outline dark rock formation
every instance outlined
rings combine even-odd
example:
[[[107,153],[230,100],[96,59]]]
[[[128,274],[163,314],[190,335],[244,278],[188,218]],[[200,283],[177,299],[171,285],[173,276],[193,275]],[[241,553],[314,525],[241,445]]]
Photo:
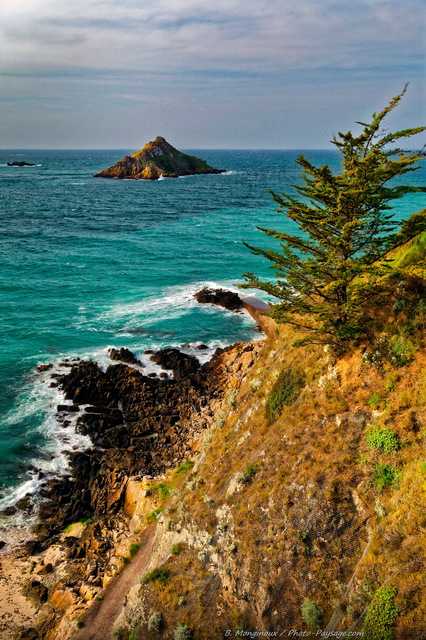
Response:
[[[9,162],[8,161],[7,166],[16,167],[33,166],[37,166],[33,163],[29,163],[24,161],[12,161],[14,162]]]
[[[125,487],[130,476],[157,475],[178,464],[189,454],[191,438],[208,424],[202,419],[193,416],[202,413],[210,401],[224,396],[229,366],[235,368],[235,372],[241,372],[241,359],[251,359],[252,345],[238,345],[224,349],[218,349],[210,362],[202,366],[196,358],[171,348],[161,350],[151,357],[163,367],[173,371],[173,377],[150,377],[125,364],[111,365],[103,372],[94,361],[78,361],[63,375],[53,374],[71,404],[60,405],[61,411],[67,407],[72,412],[76,405],[89,405],[77,420],[77,427],[81,433],[90,437],[94,447],[82,452],[74,452],[68,455],[72,476],[46,480],[46,485],[41,494],[48,499],[39,506],[39,523],[33,531],[44,544],[48,543],[70,523],[91,517],[102,518],[120,513],[124,500]]]
[[[53,364],[48,363],[50,364],[45,364],[39,365],[37,366],[37,370],[40,372],[44,372],[49,370],[52,369],[53,365]]]
[[[216,174],[221,173],[225,171],[212,168],[204,161],[196,157],[182,153],[173,147],[163,137],[157,137],[154,141],[147,143],[143,149],[130,156],[126,156],[115,165],[100,172],[95,177],[156,180],[162,177],[175,177],[198,174]]]
[[[166,349],[159,353],[156,361],[174,371],[174,378],[151,378],[124,364],[110,365],[104,373],[93,361],[76,363],[67,373],[58,378],[58,383],[72,404],[59,406],[63,411],[68,405],[70,412],[78,404],[90,404],[78,419],[78,429],[84,434],[90,436],[95,448],[70,454],[71,477],[48,480],[48,500],[40,505],[40,522],[35,531],[43,539],[56,534],[67,524],[92,516],[117,513],[123,505],[125,485],[129,476],[143,473],[156,474],[177,463],[185,456],[190,425],[188,418],[192,410],[204,403],[209,392],[198,360],[175,349]]]
[[[129,349],[125,348],[121,348],[118,350],[113,348],[109,350],[109,355],[112,360],[115,360],[130,364],[135,364],[141,366],[143,366],[141,361],[138,359],[136,357]]]
[[[200,364],[197,358],[193,356],[185,354],[175,348],[166,348],[157,352],[151,356],[151,360],[160,365],[162,368],[172,370],[174,374],[174,379],[177,380],[191,379],[193,383],[200,380],[199,374],[200,370]]]
[[[48,590],[46,586],[40,582],[36,580],[28,580],[24,585],[22,590],[22,594],[30,600],[36,607],[40,607],[40,605],[47,601],[48,595]]]
[[[207,303],[221,306],[229,310],[238,311],[243,308],[243,303],[237,293],[221,289],[213,289],[205,288],[193,295],[199,303]]]

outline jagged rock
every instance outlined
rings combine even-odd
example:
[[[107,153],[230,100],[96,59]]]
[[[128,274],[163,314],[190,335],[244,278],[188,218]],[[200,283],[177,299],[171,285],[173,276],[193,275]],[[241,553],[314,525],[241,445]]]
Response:
[[[49,370],[52,369],[53,365],[54,364],[43,364],[37,366],[37,370],[40,372],[44,372]]]
[[[27,628],[19,628],[15,631],[13,636],[14,640],[40,640],[41,637],[37,629],[33,627]]]
[[[216,174],[221,173],[225,171],[212,168],[204,161],[196,157],[182,153],[173,147],[163,137],[158,137],[153,141],[147,143],[143,149],[130,156],[126,156],[115,165],[95,175],[95,177],[156,180],[162,177],[174,177],[197,174]]]
[[[32,506],[31,496],[28,494],[22,498],[17,502],[16,506],[18,510],[24,511],[28,511],[32,509],[33,505]]]
[[[46,586],[40,582],[36,580],[28,580],[24,585],[22,589],[22,594],[29,600],[37,607],[46,602],[48,598],[48,590]]]
[[[128,349],[123,347],[118,350],[114,348],[109,350],[109,355],[112,360],[116,360],[130,364],[136,364],[140,366],[143,366],[141,361]]]
[[[57,411],[60,412],[65,412],[69,413],[78,412],[79,410],[79,406],[74,404],[72,405],[57,405]]]
[[[218,305],[230,310],[237,311],[243,308],[243,302],[237,293],[221,289],[213,289],[205,288],[193,295],[199,303],[206,303]]]
[[[36,555],[42,551],[42,546],[39,540],[27,540],[25,544],[25,549],[26,553],[30,556]]]
[[[173,348],[167,348],[159,351],[151,356],[151,360],[162,367],[162,368],[172,370],[176,380],[180,380],[192,378],[198,374],[200,370],[200,364],[197,358],[183,353],[177,349]]]
[[[69,589],[58,589],[51,594],[49,598],[49,602],[54,608],[59,610],[64,611],[73,605],[76,601],[76,597],[74,593]]]
[[[50,562],[45,565],[41,565],[37,568],[35,569],[35,573],[38,575],[47,575],[53,572],[53,566]]]

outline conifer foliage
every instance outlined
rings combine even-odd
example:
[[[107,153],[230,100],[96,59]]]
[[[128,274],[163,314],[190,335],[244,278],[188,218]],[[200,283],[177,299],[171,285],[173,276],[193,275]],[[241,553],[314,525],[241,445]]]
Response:
[[[287,194],[271,193],[281,212],[297,224],[299,233],[295,235],[259,227],[262,232],[280,241],[280,250],[261,249],[245,244],[253,253],[264,257],[271,262],[277,276],[277,282],[263,282],[252,273],[243,274],[246,281],[242,288],[257,288],[279,298],[270,315],[279,322],[291,323],[307,331],[307,337],[296,344],[319,343],[341,345],[368,332],[372,320],[367,311],[372,302],[383,294],[383,278],[393,269],[385,258],[390,249],[398,246],[426,228],[426,216],[418,214],[414,225],[404,224],[399,233],[400,222],[395,221],[390,202],[412,192],[426,191],[426,187],[418,187],[389,183],[392,179],[417,169],[419,160],[425,155],[423,151],[411,152],[394,147],[393,143],[424,131],[426,127],[420,127],[389,133],[383,131],[383,120],[398,104],[406,91],[407,86],[380,113],[372,115],[371,123],[359,123],[364,130],[356,137],[351,132],[338,134],[332,141],[342,155],[342,172],[335,176],[327,165],[317,168],[302,154],[296,161],[301,166],[304,185],[295,187],[301,199]]]

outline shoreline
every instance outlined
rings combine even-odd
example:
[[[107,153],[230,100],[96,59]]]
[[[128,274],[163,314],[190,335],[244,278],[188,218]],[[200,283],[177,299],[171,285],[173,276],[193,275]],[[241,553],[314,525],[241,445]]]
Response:
[[[173,349],[165,349],[155,354],[160,366],[173,371],[173,379],[167,374],[148,377],[125,363],[111,361],[111,366],[104,373],[95,363],[75,362],[57,381],[72,412],[76,402],[86,407],[86,422],[79,425],[83,433],[91,438],[92,444],[86,451],[70,453],[71,476],[49,480],[49,496],[41,505],[31,539],[17,546],[1,549],[0,599],[6,606],[2,605],[0,630],[4,640],[10,640],[19,627],[27,627],[35,622],[55,628],[59,622],[82,614],[125,566],[124,559],[130,543],[139,541],[135,531],[144,526],[145,517],[136,522],[125,513],[125,503],[129,481],[141,481],[140,469],[152,481],[185,460],[199,457],[205,436],[214,425],[220,408],[224,406],[230,376],[237,383],[245,370],[239,362],[252,363],[264,340],[260,340],[247,343],[238,343],[217,351],[208,362],[199,366],[192,357]],[[113,426],[118,417],[117,407],[129,417],[142,403],[159,430],[157,438],[150,438],[150,433],[141,436],[140,443],[149,443],[149,455],[126,437],[120,424]],[[122,406],[114,399],[114,387],[108,387],[111,375],[117,375],[117,394],[129,406]],[[152,392],[166,400],[160,412],[153,414]],[[259,311],[249,301],[243,306],[258,323]],[[86,520],[87,524],[65,528],[68,523]],[[143,427],[143,415],[132,424],[134,428]],[[108,397],[111,409],[105,412],[101,405]],[[36,605],[31,604],[21,592],[26,583],[26,592]],[[48,622],[42,620],[42,612],[48,607]],[[85,567],[93,564],[90,559],[98,558],[87,574]],[[103,436],[99,431],[101,422],[106,429]],[[146,396],[138,395],[138,387]],[[118,446],[117,455],[111,445]],[[136,405],[130,400],[133,393]],[[46,638],[57,638],[47,633]],[[64,638],[72,637],[65,632]]]
[[[45,491],[51,481],[60,480],[73,474],[68,461],[70,456],[77,451],[83,452],[93,448],[93,441],[81,442],[90,436],[84,436],[76,428],[76,423],[85,410],[84,404],[79,412],[61,415],[56,409],[54,417],[57,424],[57,435],[53,434],[56,442],[58,437],[71,438],[71,447],[67,450],[65,444],[49,454],[52,460],[66,456],[67,461],[60,469],[52,470],[36,465],[28,478],[13,491],[19,490],[19,495],[4,507],[4,522],[0,536],[0,540],[7,543],[0,550],[0,557],[19,549],[31,538],[30,528],[38,522],[38,496]],[[56,379],[66,374],[71,367],[82,361],[78,358],[66,358],[56,364],[42,364],[37,367],[39,379],[33,381],[36,385],[56,386],[53,406],[66,408],[68,402],[62,389],[57,386]],[[268,336],[269,328],[267,324],[268,319],[260,314],[260,310],[267,310],[268,306],[252,297],[240,296],[245,310],[262,330]],[[195,355],[200,361],[202,365],[211,361],[217,350],[225,347],[207,347],[211,351],[207,357],[201,349],[202,344],[192,343],[187,345],[180,345],[176,348],[189,355]],[[140,367],[131,364],[144,375],[156,373],[159,377],[163,371],[162,367],[149,360]],[[32,521],[23,540],[22,521],[28,517]],[[99,368],[103,369],[114,363],[106,354],[103,361]],[[29,502],[33,505],[28,512],[26,507],[17,507],[18,503]],[[17,516],[18,520],[16,524],[8,524],[13,516]],[[25,493],[22,489],[26,484],[30,487]],[[31,490],[32,483],[37,485],[36,490]]]

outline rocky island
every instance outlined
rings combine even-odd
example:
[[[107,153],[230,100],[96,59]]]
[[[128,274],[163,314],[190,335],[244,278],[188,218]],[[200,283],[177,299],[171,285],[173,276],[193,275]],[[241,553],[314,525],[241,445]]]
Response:
[[[37,166],[33,163],[29,163],[25,161],[13,161],[11,162],[7,162],[7,166],[14,167],[35,166]]]
[[[177,150],[162,137],[158,136],[155,140],[147,143],[143,149],[130,156],[127,155],[115,165],[104,170],[93,177],[128,179],[136,179],[157,180],[162,177],[174,178],[175,177],[199,174],[217,174],[225,171],[213,168],[204,161],[194,156],[185,154]]]

